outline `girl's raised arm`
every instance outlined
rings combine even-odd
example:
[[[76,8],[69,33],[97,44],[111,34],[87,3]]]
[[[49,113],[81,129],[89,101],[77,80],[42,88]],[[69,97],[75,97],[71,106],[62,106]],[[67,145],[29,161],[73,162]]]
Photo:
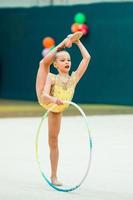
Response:
[[[68,39],[70,38],[67,38],[65,39],[51,51],[41,60],[39,64],[39,68],[37,73],[36,82],[36,91],[38,99],[39,99],[40,95],[42,95],[42,92],[44,88],[46,82],[47,76],[49,72],[50,68],[51,63],[52,64],[56,54],[56,52],[61,51],[59,50],[66,48],[64,47],[68,47],[68,48],[72,46],[72,42]]]
[[[82,57],[83,57],[76,71],[75,71],[77,79],[77,83],[79,81],[85,72],[87,68],[90,61],[91,57],[89,53],[85,47],[81,42],[80,40],[79,40],[74,43],[79,47]]]
[[[72,42],[68,39],[70,38],[66,38],[60,43],[52,50],[40,61],[40,65],[50,66],[53,62],[54,59],[57,52],[63,49],[65,49],[65,47],[69,47],[68,48],[72,46]]]

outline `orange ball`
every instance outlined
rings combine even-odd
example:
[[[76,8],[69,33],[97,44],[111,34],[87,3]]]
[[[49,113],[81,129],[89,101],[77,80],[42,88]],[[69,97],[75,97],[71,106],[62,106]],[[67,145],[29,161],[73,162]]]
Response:
[[[74,33],[78,31],[79,31],[79,24],[78,23],[74,23],[73,25],[72,23],[71,30],[73,33]]]
[[[49,37],[45,37],[42,42],[44,47],[46,48],[50,48],[55,45],[55,42],[53,38]]]

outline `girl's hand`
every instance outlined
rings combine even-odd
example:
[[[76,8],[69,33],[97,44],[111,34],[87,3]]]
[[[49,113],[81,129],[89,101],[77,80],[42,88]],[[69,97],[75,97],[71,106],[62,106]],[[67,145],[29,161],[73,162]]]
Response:
[[[63,105],[63,101],[57,98],[54,98],[53,100],[53,104],[54,103],[58,105]]]
[[[83,35],[84,34],[80,31],[76,32],[67,36],[68,39],[73,43],[78,43],[80,39]]]
[[[77,44],[77,46],[80,42],[79,38],[77,41],[76,39],[73,43]]]
[[[65,47],[70,48],[72,46],[72,42],[69,38],[68,36],[64,41]]]

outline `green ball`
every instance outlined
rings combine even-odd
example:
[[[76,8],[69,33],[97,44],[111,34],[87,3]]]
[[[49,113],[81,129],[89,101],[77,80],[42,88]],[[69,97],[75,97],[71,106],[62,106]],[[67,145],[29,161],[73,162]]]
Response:
[[[85,23],[86,19],[86,17],[82,12],[81,14],[80,12],[76,14],[74,18],[74,21],[79,24],[81,24]]]

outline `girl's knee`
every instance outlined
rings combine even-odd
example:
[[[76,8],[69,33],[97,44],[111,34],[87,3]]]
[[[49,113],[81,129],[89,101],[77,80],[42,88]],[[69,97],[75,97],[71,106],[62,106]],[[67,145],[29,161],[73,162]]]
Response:
[[[49,144],[50,148],[55,149],[58,147],[58,137],[56,136],[50,136],[49,139]]]

